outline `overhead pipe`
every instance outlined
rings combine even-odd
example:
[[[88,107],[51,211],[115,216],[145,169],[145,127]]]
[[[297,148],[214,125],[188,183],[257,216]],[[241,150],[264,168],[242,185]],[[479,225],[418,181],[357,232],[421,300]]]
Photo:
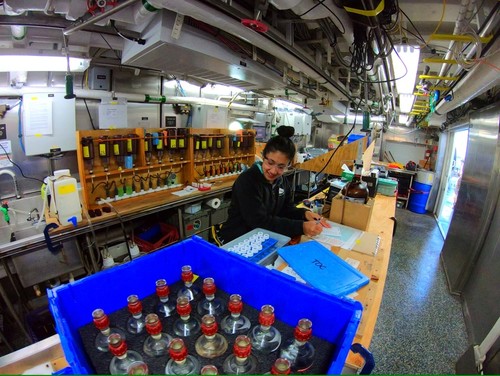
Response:
[[[331,91],[339,97],[354,100],[346,88],[326,74],[321,68],[316,66],[307,53],[295,47],[295,49],[304,59],[299,58],[293,53],[288,51],[284,48],[261,34],[251,29],[242,26],[241,23],[221,12],[217,12],[209,6],[202,2],[191,0],[177,1],[179,0],[149,0],[150,4],[158,8],[164,8],[196,19],[216,27],[236,36],[299,69],[305,74],[318,82],[327,81],[323,86]]]
[[[453,110],[466,103],[472,99],[484,93],[493,87],[500,84],[500,76],[496,70],[492,69],[490,65],[479,63],[472,68],[452,89],[453,95],[451,101],[447,101],[441,100],[436,107],[435,112],[437,115],[441,115]],[[500,66],[500,39],[497,39],[490,49],[494,52],[490,55],[484,57],[492,66]]]
[[[145,103],[168,104],[179,104],[206,105],[220,107],[225,107],[233,109],[258,112],[262,110],[258,107],[240,104],[238,103],[231,103],[224,101],[206,98],[194,97],[170,96],[164,96],[156,94],[139,94],[116,92],[111,92],[96,90],[81,89],[75,88],[74,93],[78,99],[92,99],[96,100],[109,99],[113,97],[126,98],[128,102]],[[0,96],[13,97],[40,92],[40,88],[26,87],[19,89],[8,87],[0,87]],[[47,87],[46,90],[57,92],[63,92],[62,88],[53,88]]]
[[[461,7],[458,14],[454,29],[453,34],[460,34],[463,30],[463,23],[469,11],[470,4],[475,4],[475,0],[461,0]],[[454,46],[455,46],[455,41],[450,41],[450,42],[444,59],[448,60],[452,58]],[[445,76],[449,70],[452,65],[445,63],[441,67],[440,72],[438,76]],[[440,81],[438,81],[437,84],[438,85]]]
[[[73,34],[73,33],[82,29],[89,25],[96,23],[126,8],[139,0],[125,0],[109,10],[92,17],[82,22],[78,22],[74,25],[70,27],[63,30],[63,34],[66,36]]]

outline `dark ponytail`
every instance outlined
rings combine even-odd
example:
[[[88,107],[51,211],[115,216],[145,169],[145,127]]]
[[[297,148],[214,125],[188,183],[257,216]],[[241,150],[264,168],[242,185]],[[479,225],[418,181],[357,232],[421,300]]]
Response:
[[[266,157],[268,153],[277,151],[281,152],[286,155],[289,160],[293,161],[295,155],[296,149],[294,144],[290,138],[294,135],[295,130],[294,127],[288,126],[279,126],[277,130],[278,135],[273,137],[267,142],[265,147],[263,151],[263,156]]]

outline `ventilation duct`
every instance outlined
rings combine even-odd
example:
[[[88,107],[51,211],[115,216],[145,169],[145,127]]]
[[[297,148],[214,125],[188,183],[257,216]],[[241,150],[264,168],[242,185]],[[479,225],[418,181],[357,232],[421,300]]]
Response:
[[[164,10],[158,13],[142,33],[143,38],[148,42],[143,47],[133,42],[125,42],[122,60],[123,64],[141,67],[146,67],[164,71],[182,78],[189,77],[202,82],[222,83],[250,90],[264,88],[283,88],[285,84],[279,74],[245,57],[241,57],[216,40],[193,27],[183,24],[180,32],[176,36],[175,25],[175,13]]]

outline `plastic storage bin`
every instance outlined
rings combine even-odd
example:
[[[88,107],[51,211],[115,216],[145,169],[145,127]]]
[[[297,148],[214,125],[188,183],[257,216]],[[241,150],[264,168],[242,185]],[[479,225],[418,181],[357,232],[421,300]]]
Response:
[[[392,197],[396,196],[398,188],[398,182],[395,178],[395,180],[391,179],[379,178],[378,181],[378,188],[377,192],[383,195]]]
[[[169,224],[163,223],[158,223],[143,231],[137,234],[134,238],[135,243],[137,244],[141,252],[149,252],[179,240],[179,234],[178,229],[174,226]]]
[[[127,297],[132,291],[140,296],[147,296],[155,293],[155,280],[165,277],[170,285],[180,280],[180,271],[182,266],[188,264],[192,266],[194,272],[202,277],[210,276],[215,278],[218,287],[230,294],[237,293],[242,295],[246,304],[258,309],[265,304],[271,304],[275,307],[277,318],[294,327],[300,318],[307,317],[312,321],[315,335],[335,345],[328,373],[340,374],[361,318],[362,306],[359,302],[348,299],[340,299],[294,281],[278,272],[273,272],[261,266],[249,262],[207,243],[198,237],[194,237],[129,262],[48,291],[49,306],[55,319],[56,326],[66,358],[74,374],[88,374],[94,372],[84,350],[78,329],[92,321],[91,313],[97,306],[109,313],[124,307]]]

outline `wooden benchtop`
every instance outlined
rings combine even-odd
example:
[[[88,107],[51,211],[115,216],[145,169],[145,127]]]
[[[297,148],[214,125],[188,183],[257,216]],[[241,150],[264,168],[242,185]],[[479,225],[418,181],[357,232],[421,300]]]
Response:
[[[353,251],[342,249],[338,247],[332,247],[331,250],[344,260],[348,258],[359,261],[358,270],[370,279],[368,284],[357,290],[357,294],[354,299],[359,301],[363,306],[363,311],[361,320],[353,342],[358,343],[369,349],[376,323],[382,299],[390,257],[392,242],[394,222],[391,218],[395,216],[396,201],[396,197],[390,197],[379,194],[375,197],[373,210],[367,232],[378,234],[380,237],[380,244],[379,249],[376,255],[372,256]],[[346,361],[346,366],[358,370],[363,366],[364,360],[360,355],[350,352]],[[321,192],[314,196],[309,199],[324,198],[324,193]],[[303,236],[302,241],[306,241],[310,239]]]

